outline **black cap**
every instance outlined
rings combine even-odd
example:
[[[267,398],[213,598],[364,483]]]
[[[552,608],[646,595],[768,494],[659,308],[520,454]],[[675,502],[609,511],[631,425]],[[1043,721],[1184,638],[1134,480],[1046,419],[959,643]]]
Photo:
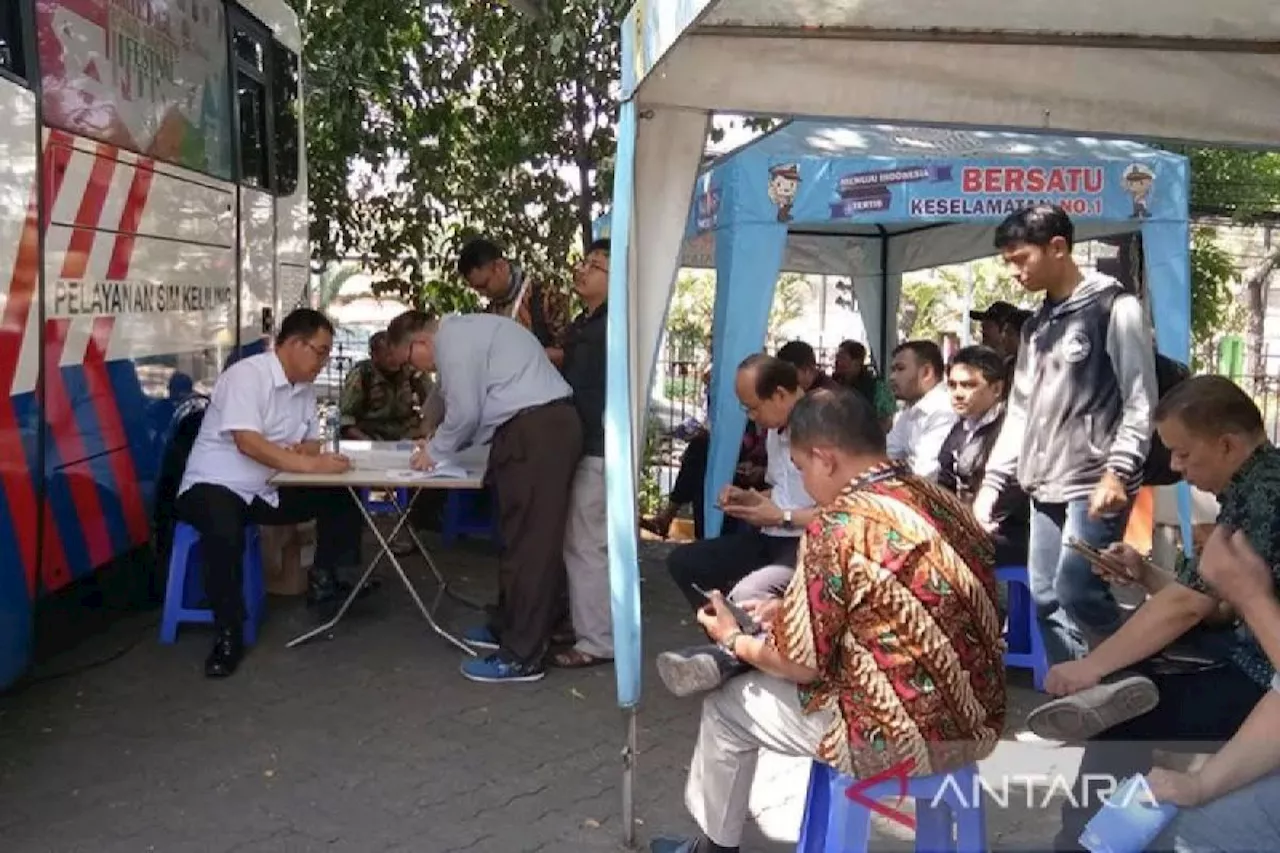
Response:
[[[992,303],[983,311],[970,311],[970,318],[977,322],[990,321],[1003,323],[1011,319],[1020,312],[1016,306],[1004,301],[997,301]]]

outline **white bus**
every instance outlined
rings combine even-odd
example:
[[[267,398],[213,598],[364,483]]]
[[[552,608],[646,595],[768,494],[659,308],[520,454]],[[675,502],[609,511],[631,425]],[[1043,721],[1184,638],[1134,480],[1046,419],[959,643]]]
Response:
[[[170,419],[184,397],[207,388],[231,355],[262,349],[281,309],[295,306],[306,287],[308,268],[306,170],[301,115],[300,33],[296,17],[282,0],[1,0],[0,5],[0,689],[19,675],[30,658],[34,605],[67,589],[63,599],[139,552],[151,537],[155,489]]]

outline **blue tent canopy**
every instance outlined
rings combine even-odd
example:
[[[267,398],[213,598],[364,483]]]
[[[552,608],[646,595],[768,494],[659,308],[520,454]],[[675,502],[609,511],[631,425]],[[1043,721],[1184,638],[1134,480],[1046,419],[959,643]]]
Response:
[[[902,273],[991,255],[994,226],[1015,210],[1042,201],[1061,205],[1073,216],[1079,240],[1141,231],[1151,300],[1158,308],[1156,330],[1160,350],[1182,361],[1188,360],[1190,343],[1188,168],[1184,157],[1129,141],[1034,135],[1022,133],[794,121],[713,163],[699,175],[686,231],[684,263],[718,270],[713,329],[712,420],[714,425],[707,485],[708,507],[714,507],[714,492],[732,477],[745,417],[733,394],[734,368],[741,359],[762,347],[778,274],[784,270],[850,275],[871,347],[883,365],[894,344]],[[720,512],[708,509],[709,530],[719,530]]]
[[[682,247],[682,265],[715,268],[717,281],[712,337],[712,440],[707,481],[708,531],[718,531],[722,518],[714,508],[714,492],[731,478],[746,417],[733,392],[735,365],[762,347],[777,279],[783,270],[850,276],[872,347],[881,362],[894,344],[902,273],[990,256],[994,227],[1010,213],[1035,201],[1060,204],[1074,217],[1078,241],[1137,232],[1143,237],[1149,310],[1153,309],[1159,350],[1185,362],[1190,351],[1189,174],[1185,157],[1128,141],[947,128],[913,128],[864,123],[794,121],[708,165],[698,174]],[[633,549],[612,547],[634,535],[634,521],[616,510],[635,501],[627,492],[631,480],[620,471],[610,479],[611,552],[620,705],[634,706],[640,694],[639,601]],[[627,254],[617,252],[612,301],[629,308],[634,360],[654,364],[668,299],[637,292],[626,278]],[[612,378],[606,418],[617,439],[634,403],[645,411],[649,389],[614,383],[630,370],[622,367]],[[614,211],[623,234],[631,227],[629,211]]]

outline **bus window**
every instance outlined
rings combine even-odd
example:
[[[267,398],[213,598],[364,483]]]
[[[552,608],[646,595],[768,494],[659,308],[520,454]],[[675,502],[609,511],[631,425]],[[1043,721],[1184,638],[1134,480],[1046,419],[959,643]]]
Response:
[[[22,46],[23,23],[19,3],[6,0],[0,10],[0,69],[24,80],[28,76]]]
[[[244,21],[235,21],[232,32],[232,48],[235,66],[238,115],[238,141],[241,184],[269,190],[272,186],[270,156],[268,69],[266,65],[266,53],[268,41],[265,31]]]
[[[299,157],[299,68],[297,55],[277,43],[273,47],[273,67],[272,71],[274,135],[276,174],[276,190],[280,196],[290,196],[297,190],[300,166]]]
[[[266,89],[260,82],[241,76],[237,83],[239,118],[239,135],[241,178],[243,184],[266,189],[269,185],[269,172],[266,123]]]

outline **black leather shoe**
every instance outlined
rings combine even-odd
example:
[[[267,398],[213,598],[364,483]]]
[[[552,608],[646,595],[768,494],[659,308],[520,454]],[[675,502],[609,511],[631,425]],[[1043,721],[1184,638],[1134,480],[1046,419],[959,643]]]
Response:
[[[207,678],[227,678],[235,672],[244,655],[244,648],[242,638],[239,630],[231,629],[219,629],[212,649],[205,663],[205,674]]]
[[[656,662],[659,674],[664,684],[674,695],[682,697],[715,689],[730,678],[749,671],[750,667],[728,653],[718,645],[709,644],[676,651],[665,652],[659,655]]]
[[[338,579],[331,575],[323,575],[313,574],[309,581],[306,599],[308,607],[312,608],[317,619],[322,622],[332,619],[351,592],[353,586],[350,582]],[[380,580],[372,578],[361,587],[357,600],[364,598],[380,587]]]

